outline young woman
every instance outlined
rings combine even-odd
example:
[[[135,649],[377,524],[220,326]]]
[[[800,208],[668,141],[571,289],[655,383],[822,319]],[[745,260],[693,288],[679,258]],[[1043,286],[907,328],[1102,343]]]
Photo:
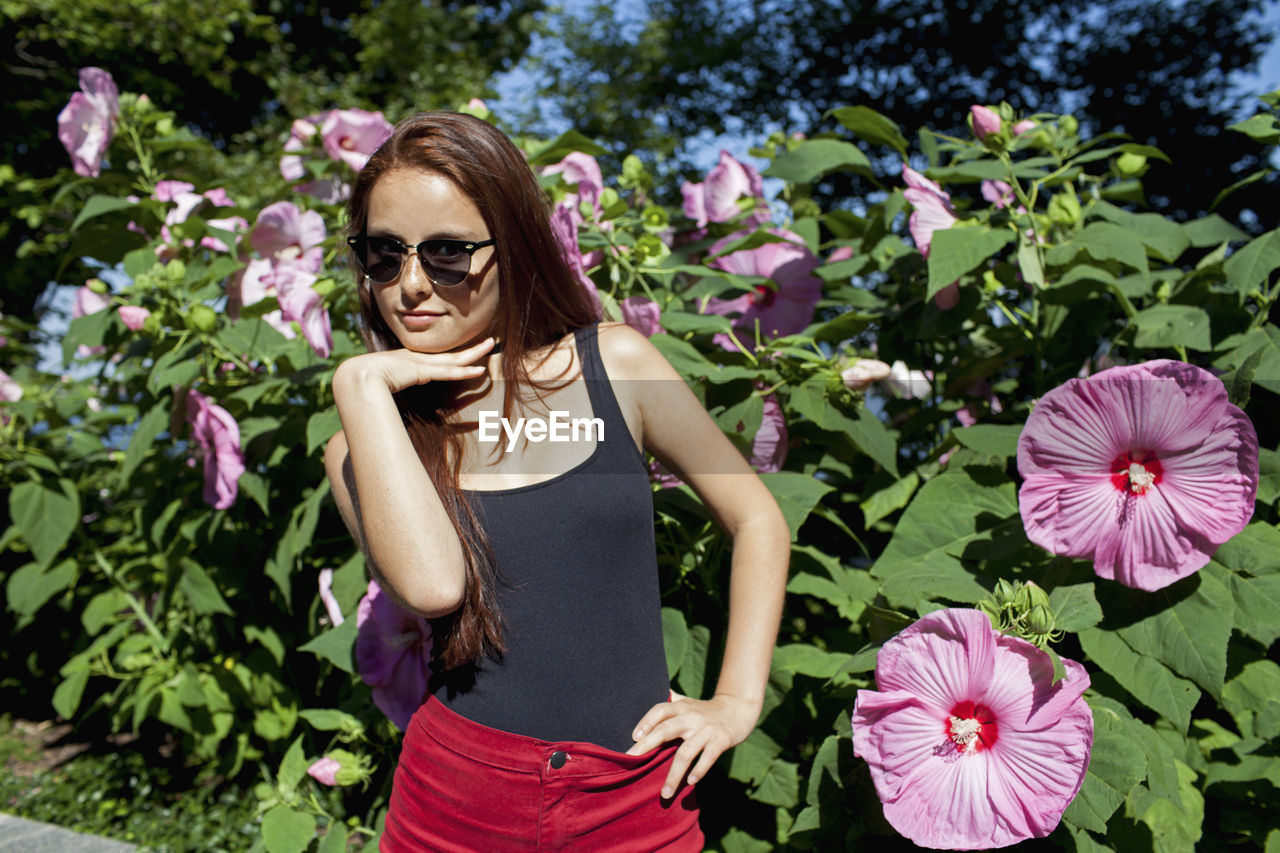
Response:
[[[771,495],[648,339],[623,324],[598,324],[598,305],[571,273],[552,236],[546,198],[520,152],[491,124],[459,113],[423,113],[403,121],[356,178],[349,225],[368,353],[344,361],[334,375],[333,390],[343,428],[327,446],[326,468],[342,516],[386,595],[431,621],[434,641],[432,684],[405,734],[382,844],[382,850],[702,850],[692,787],[723,752],[747,738],[760,715],[783,599],[789,549],[788,529]],[[642,447],[691,485],[733,541],[727,647],[715,694],[707,701],[670,693],[663,649],[651,492]]]

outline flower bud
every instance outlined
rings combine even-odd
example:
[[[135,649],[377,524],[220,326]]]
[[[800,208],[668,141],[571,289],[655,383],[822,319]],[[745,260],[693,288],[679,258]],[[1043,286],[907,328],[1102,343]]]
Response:
[[[96,278],[89,278],[84,284],[94,293],[102,295],[107,295],[111,292],[108,285],[100,279]]]
[[[643,226],[646,231],[655,231],[659,232],[664,230],[669,226],[670,222],[669,214],[665,208],[651,205],[645,208],[642,214],[642,222]]]
[[[1116,167],[1118,172],[1125,177],[1135,177],[1144,171],[1148,159],[1144,155],[1128,152],[1120,155],[1116,160]]]
[[[1002,125],[1001,119],[998,113],[988,107],[980,105],[972,105],[970,111],[971,123],[974,134],[981,141],[986,142],[989,137],[1000,133]]]
[[[1036,634],[1046,635],[1052,633],[1055,627],[1054,614],[1050,608],[1042,604],[1036,604],[1026,616],[1025,624],[1030,631]]]
[[[1081,206],[1074,192],[1068,188],[1054,195],[1049,204],[1048,209],[1050,219],[1056,224],[1068,227],[1076,225],[1080,222],[1082,214]]]
[[[1015,587],[1006,580],[1002,578],[997,583],[993,591],[992,595],[997,605],[1003,608],[1013,604],[1015,597]]]
[[[1036,122],[1030,119],[1025,119],[1014,124],[1012,130],[1015,136],[1019,136],[1033,129],[1037,126]]]
[[[198,304],[191,307],[186,316],[185,323],[188,329],[201,333],[208,333],[213,331],[217,323],[217,316],[211,307],[202,304]]]
[[[874,383],[888,378],[891,372],[891,367],[884,362],[874,359],[858,359],[840,373],[843,385],[851,390],[864,390]]]
[[[334,774],[335,783],[340,786],[348,786],[359,782],[363,783],[367,782],[371,775],[368,757],[363,755],[358,756],[346,750],[338,749],[329,752],[326,758],[336,761],[340,766]]]
[[[1069,136],[1073,136],[1077,134],[1078,130],[1078,122],[1072,115],[1064,115],[1059,118],[1059,127],[1063,133]]]

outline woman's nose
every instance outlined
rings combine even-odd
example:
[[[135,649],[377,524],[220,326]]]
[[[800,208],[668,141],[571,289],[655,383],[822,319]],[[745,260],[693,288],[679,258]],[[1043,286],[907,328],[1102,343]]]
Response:
[[[419,259],[416,251],[409,251],[404,261],[399,280],[399,284],[403,294],[417,298],[425,298],[433,293],[432,283]]]

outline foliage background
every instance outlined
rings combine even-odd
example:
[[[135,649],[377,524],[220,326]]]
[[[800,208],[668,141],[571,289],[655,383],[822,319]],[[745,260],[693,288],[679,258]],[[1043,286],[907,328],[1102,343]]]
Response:
[[[669,251],[643,249],[670,224],[692,231],[677,209],[679,171],[627,131],[521,139],[534,166],[549,166],[574,149],[616,158],[602,220],[580,230],[582,249],[607,249],[593,278],[609,306],[632,294],[656,298],[666,333],[653,339],[743,447],[762,420],[762,386],[781,402],[791,440],[784,470],[766,475],[795,534],[790,594],[761,728],[701,784],[708,840],[719,850],[840,849],[869,834],[893,847],[864,767],[850,754],[848,713],[857,688],[870,686],[876,646],[921,612],[979,600],[998,578],[1034,580],[1049,591],[1066,636],[1057,650],[1089,667],[1096,729],[1094,760],[1085,788],[1048,844],[1079,849],[1188,849],[1196,842],[1280,847],[1276,611],[1280,598],[1276,395],[1280,388],[1280,339],[1274,311],[1280,244],[1272,209],[1205,212],[1217,192],[1244,178],[1254,183],[1225,196],[1231,204],[1276,180],[1266,163],[1280,137],[1274,96],[1233,131],[1214,123],[1228,147],[1181,160],[1115,135],[1090,103],[1074,120],[1039,112],[1042,133],[998,157],[941,117],[942,134],[858,108],[812,119],[807,140],[759,132],[757,153],[782,185],[773,215],[822,259],[823,296],[810,327],[762,356],[725,350],[712,341],[731,321],[697,311],[702,299],[745,292],[765,282],[708,268],[704,252],[733,222]],[[103,27],[130,8],[3,6],[17,50],[53,58],[20,102],[42,129],[6,142],[5,200],[17,262],[5,281],[2,368],[24,388],[22,401],[2,403],[0,560],[10,641],[0,652],[6,708],[57,713],[85,726],[168,733],[212,783],[256,786],[261,849],[331,849],[377,833],[398,740],[351,669],[354,621],[327,629],[316,587],[320,568],[335,568],[334,594],[350,616],[364,587],[363,570],[323,485],[320,450],[336,425],[327,384],[335,363],[359,349],[339,235],[341,212],[293,192],[275,169],[290,119],[330,106],[383,108],[393,120],[410,108],[401,68],[390,3],[338,27],[373,52],[353,67],[298,55],[284,11],[329,25],[304,4],[281,5],[270,21],[248,4],[220,20],[171,9],[180,41],[131,43],[138,29]],[[1256,424],[1264,450],[1255,521],[1198,574],[1155,595],[1096,580],[1088,564],[1052,557],[1027,543],[1017,516],[1014,441],[1033,399],[1081,370],[1157,357],[1183,358],[1216,370]],[[129,221],[156,235],[166,208],[145,198],[159,177],[189,180],[201,191],[223,185],[250,222],[267,203],[287,198],[321,211],[330,229],[320,290],[334,323],[334,354],[327,360],[263,322],[270,298],[232,322],[221,310],[211,328],[189,322],[194,304],[225,308],[226,283],[244,260],[192,246],[167,266]],[[668,660],[677,690],[698,696],[713,680],[724,621],[726,544],[687,489],[656,492]],[[146,92],[154,106],[125,107],[135,138],[118,135],[101,178],[76,178],[50,132],[79,65],[119,59],[121,91]],[[462,104],[526,47],[536,6],[442,8],[504,33],[489,55],[429,51],[442,28],[408,18],[439,78],[420,77],[435,106]],[[134,334],[111,309],[74,320],[60,346],[72,374],[43,373],[36,361],[35,282],[81,283],[95,264],[118,266],[117,302],[149,306],[158,325]],[[231,510],[205,505],[181,413],[182,389],[195,386],[237,417],[249,467]],[[909,239],[897,164],[907,157],[949,188],[966,222],[923,257]],[[923,397],[850,393],[837,373],[849,358],[873,354],[932,374]],[[304,775],[309,761],[338,746],[368,757],[373,776],[333,797]],[[1149,210],[1147,185],[1229,163],[1212,191]],[[976,191],[984,177],[1017,181],[1034,219],[991,208]],[[206,236],[205,210],[173,230],[177,240]],[[942,312],[930,297],[958,279],[960,304]],[[174,64],[145,77],[144,47]],[[811,115],[851,102],[882,109],[881,100],[832,98]],[[1036,248],[1018,236],[1032,223],[1048,242]],[[979,423],[962,429],[955,413],[968,404]],[[243,127],[217,120],[219,108],[240,116]],[[404,3],[406,17],[443,12]],[[107,350],[77,362],[79,344]],[[1156,127],[1125,128],[1161,143]],[[548,177],[548,191],[561,198],[569,188]],[[1039,109],[1010,98],[1022,116]],[[670,124],[673,139],[696,128]]]

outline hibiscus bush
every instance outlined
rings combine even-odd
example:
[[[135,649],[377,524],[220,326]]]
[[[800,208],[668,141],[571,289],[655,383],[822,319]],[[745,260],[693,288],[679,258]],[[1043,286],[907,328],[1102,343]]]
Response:
[[[834,111],[840,131],[809,138],[774,135],[750,153],[769,164],[760,172],[728,151],[702,181],[663,188],[635,155],[605,177],[597,144],[571,131],[554,140],[517,139],[556,205],[553,223],[567,256],[608,317],[647,333],[774,492],[794,534],[789,595],[760,727],[699,785],[709,845],[718,850],[843,849],[860,842],[975,849],[1032,841],[1080,850],[1280,845],[1280,674],[1273,648],[1280,631],[1280,456],[1274,416],[1280,384],[1280,330],[1274,322],[1280,231],[1210,215],[1182,223],[1145,211],[1141,177],[1152,168],[1193,168],[1115,134],[1082,140],[1072,116],[1022,115],[1007,105],[974,106],[971,134],[956,138],[922,129],[912,144],[893,120],[864,105]],[[106,71],[89,70],[63,116],[64,184],[79,213],[50,227],[70,234],[69,263],[99,265],[98,277],[80,283],[56,374],[36,360],[37,328],[0,318],[0,474],[8,494],[0,541],[11,642],[5,672],[68,719],[168,732],[211,777],[256,785],[265,851],[334,850],[378,834],[403,724],[426,676],[430,632],[371,586],[323,481],[322,447],[338,426],[328,385],[336,363],[361,350],[340,206],[354,173],[390,127],[381,114],[339,109],[299,119],[277,149],[278,175],[219,179],[209,147],[145,97],[117,93]],[[729,544],[688,487],[653,465],[666,660],[678,692],[708,695],[723,646]],[[1278,92],[1235,129],[1268,146],[1280,140]],[[864,193],[824,209],[822,187],[836,175]],[[496,121],[478,101],[463,108]]]

